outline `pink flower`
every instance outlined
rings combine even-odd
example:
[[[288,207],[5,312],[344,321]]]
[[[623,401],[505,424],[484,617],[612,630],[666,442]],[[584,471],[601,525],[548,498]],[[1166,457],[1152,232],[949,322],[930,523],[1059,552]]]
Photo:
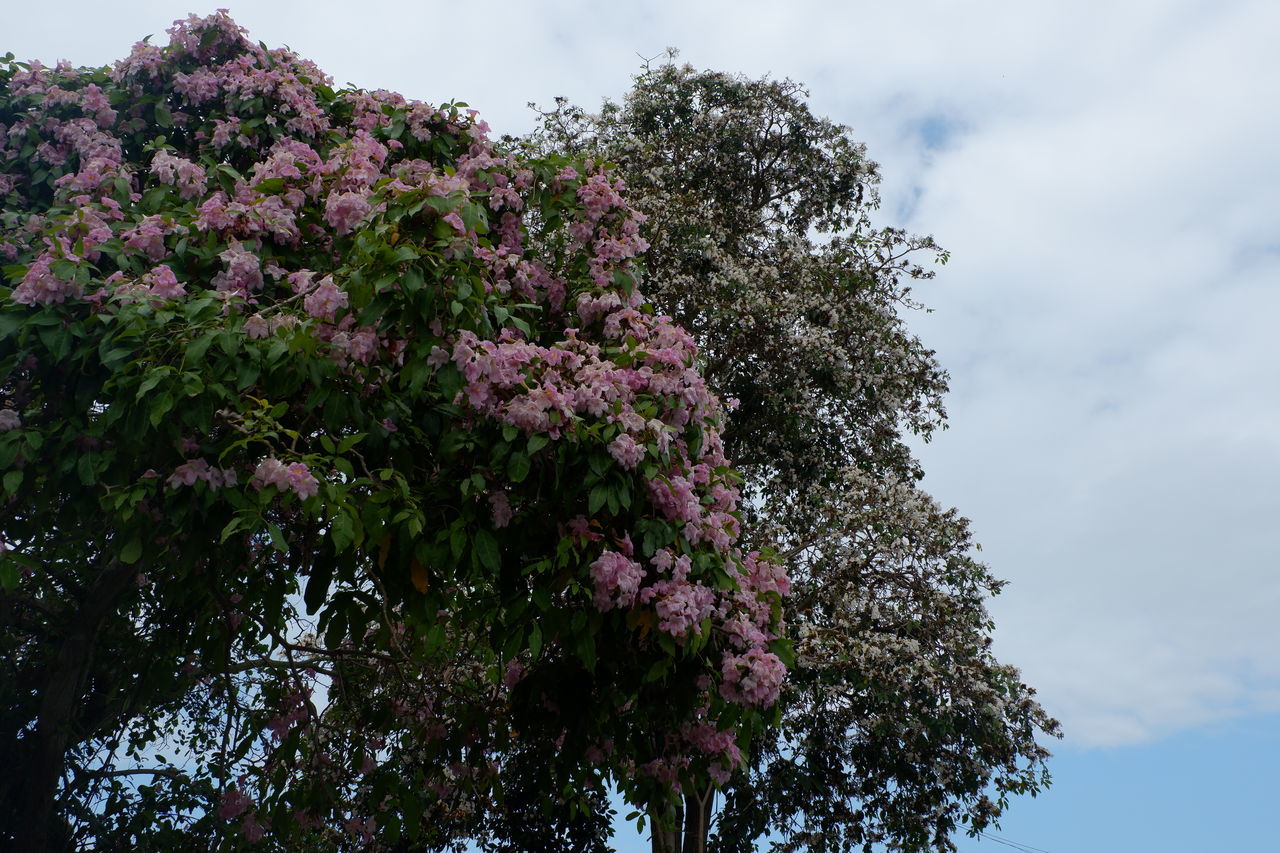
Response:
[[[293,491],[301,500],[318,494],[318,481],[310,472],[308,466],[298,461],[287,466],[274,458],[266,458],[256,467],[251,483],[259,489],[272,485],[280,491]]]
[[[254,314],[245,320],[243,330],[246,336],[251,339],[262,339],[268,337],[271,332],[270,326],[267,320],[260,314]]]
[[[508,525],[514,514],[507,495],[505,491],[498,491],[489,495],[488,499],[491,507],[495,528],[502,528]]]
[[[324,216],[326,222],[330,225],[341,235],[351,232],[360,221],[367,215],[371,208],[368,202],[362,194],[357,192],[350,192],[340,193],[334,192],[328,197]]]
[[[627,433],[622,433],[609,444],[608,451],[613,458],[624,468],[630,470],[635,469],[645,455],[645,450],[643,446],[636,443],[634,439]]]
[[[598,610],[604,612],[616,607],[629,607],[634,604],[640,584],[644,577],[644,571],[640,564],[619,553],[605,550],[599,558],[590,564],[590,571],[594,586],[593,602]]]
[[[244,294],[261,289],[264,283],[261,267],[261,259],[255,254],[244,249],[241,243],[234,242],[230,247],[219,254],[219,258],[225,263],[226,269],[216,274],[211,281],[218,291],[229,291]]]
[[[206,478],[210,469],[208,462],[202,458],[189,460],[176,468],[166,481],[166,485],[170,488],[177,488],[181,486],[192,486],[197,480]]]
[[[358,331],[351,335],[345,348],[346,355],[354,361],[363,364],[369,364],[377,352],[378,340],[376,333],[371,329],[366,328]]]
[[[372,840],[376,826],[376,818],[370,817],[360,820],[353,816],[344,822],[343,826],[346,832],[354,836],[358,836],[364,843]]]
[[[176,300],[186,295],[185,286],[179,282],[171,269],[168,265],[159,265],[142,277],[142,282],[150,285],[150,295],[156,298],[166,300]]]
[[[15,303],[26,305],[61,303],[69,296],[80,296],[81,288],[72,282],[59,279],[51,270],[51,265],[54,259],[50,254],[44,254],[30,265],[26,274],[20,283],[11,293],[11,298]]]
[[[227,120],[215,119],[215,129],[211,141],[212,145],[216,148],[226,147],[232,141],[233,137],[239,134],[241,126],[238,118]]]
[[[7,432],[21,427],[21,419],[17,412],[12,409],[4,408],[0,410],[0,432]]]
[[[320,319],[332,320],[337,310],[348,305],[348,295],[334,284],[331,277],[327,276],[321,280],[319,285],[304,298],[304,308],[310,316]]]
[[[185,199],[196,198],[204,193],[206,186],[206,178],[205,169],[193,162],[173,155],[166,151],[162,150],[157,152],[152,161],[151,170],[163,183],[177,186],[181,197]]]
[[[465,234],[467,230],[463,221],[457,212],[452,212],[443,217],[443,221],[448,224],[456,231],[461,234]]]
[[[767,707],[776,701],[786,670],[780,659],[775,655],[757,647],[741,655],[727,654],[722,659],[722,681],[719,692],[726,699],[737,704]]]
[[[659,629],[683,640],[690,632],[701,633],[701,622],[712,613],[715,602],[715,593],[707,587],[682,580],[668,580],[664,579],[642,591],[638,597],[644,604],[656,600],[654,607],[659,620]]]
[[[204,458],[189,459],[189,460],[176,468],[166,480],[166,487],[176,489],[182,486],[192,486],[199,480],[204,480],[213,491],[226,486],[233,486],[237,481],[237,475],[233,469],[220,469],[210,466]]]
[[[290,463],[286,470],[285,479],[288,486],[297,494],[300,499],[306,499],[318,494],[318,481],[309,471],[309,467],[300,462]]]
[[[504,685],[509,689],[513,689],[524,677],[526,673],[526,668],[523,663],[517,660],[508,661],[505,671],[504,678]]]
[[[255,844],[263,838],[264,834],[264,829],[257,819],[256,811],[246,816],[241,827],[241,833],[249,843]]]
[[[220,804],[217,810],[217,816],[223,820],[231,820],[243,813],[253,804],[253,800],[233,787],[223,792],[220,798]]]

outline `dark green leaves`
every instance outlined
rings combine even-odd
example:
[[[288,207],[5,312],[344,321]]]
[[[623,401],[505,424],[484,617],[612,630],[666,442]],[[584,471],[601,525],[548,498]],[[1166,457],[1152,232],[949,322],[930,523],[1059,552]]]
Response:
[[[473,560],[477,563],[479,568],[495,572],[501,568],[501,552],[497,540],[492,533],[482,527],[474,532],[472,541],[473,555]]]
[[[516,451],[510,455],[507,466],[508,476],[512,483],[519,483],[523,482],[530,472],[531,464],[529,456],[522,452]]]

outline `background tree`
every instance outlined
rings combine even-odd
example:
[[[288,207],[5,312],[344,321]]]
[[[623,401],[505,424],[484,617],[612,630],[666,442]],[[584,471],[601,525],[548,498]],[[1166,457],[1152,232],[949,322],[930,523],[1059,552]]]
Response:
[[[784,694],[782,723],[752,753],[749,771],[733,776],[710,843],[714,849],[738,852],[771,831],[777,850],[846,851],[886,843],[906,850],[952,850],[955,830],[981,831],[999,816],[1010,793],[1034,793],[1048,782],[1040,736],[1058,731],[1014,670],[993,658],[985,600],[1002,586],[973,555],[968,523],[953,510],[944,510],[917,485],[923,473],[904,440],[909,433],[926,439],[944,422],[945,371],[902,321],[913,281],[933,276],[914,260],[922,254],[947,259],[932,240],[873,225],[879,173],[847,128],[811,114],[800,86],[789,81],[750,80],[669,63],[647,65],[624,100],[589,113],[560,99],[526,143],[533,149],[565,151],[615,164],[635,207],[647,214],[646,294],[698,340],[708,382],[719,395],[739,401],[725,429],[726,452],[743,473],[744,541],[780,552],[794,584],[787,622],[799,656]],[[691,820],[705,821],[709,812],[692,798],[684,806]],[[685,853],[699,849],[695,826]]]
[[[606,785],[657,815],[674,811],[673,791],[727,778],[769,719],[789,651],[778,634],[787,578],[769,559],[738,551],[737,476],[723,457],[720,406],[700,376],[690,335],[646,306],[635,286],[640,224],[606,171],[562,156],[519,158],[494,149],[476,116],[457,105],[430,107],[387,92],[336,90],[311,62],[251,43],[225,13],[175,24],[167,48],[143,43],[111,70],[0,63],[0,250],[11,287],[0,290],[0,650],[0,842],[13,849],[445,849],[471,837],[496,845],[524,810],[561,816],[546,825],[557,844],[597,835]]]

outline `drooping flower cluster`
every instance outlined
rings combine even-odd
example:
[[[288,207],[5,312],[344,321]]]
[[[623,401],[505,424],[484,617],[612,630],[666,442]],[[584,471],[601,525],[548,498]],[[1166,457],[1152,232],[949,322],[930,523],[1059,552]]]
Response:
[[[273,486],[281,492],[291,491],[304,500],[318,493],[319,483],[306,464],[299,462],[294,462],[287,465],[274,458],[266,458],[259,463],[254,472],[251,483],[258,488]]]
[[[209,488],[215,490],[223,487],[236,485],[238,478],[234,470],[217,468],[210,465],[205,458],[193,458],[176,467],[167,479],[165,484],[170,488],[177,488],[181,486],[192,486],[198,481],[202,481],[208,484]]]
[[[597,609],[603,612],[617,607],[626,608],[634,604],[644,573],[640,565],[623,554],[607,550],[589,566],[595,590],[593,600]]]

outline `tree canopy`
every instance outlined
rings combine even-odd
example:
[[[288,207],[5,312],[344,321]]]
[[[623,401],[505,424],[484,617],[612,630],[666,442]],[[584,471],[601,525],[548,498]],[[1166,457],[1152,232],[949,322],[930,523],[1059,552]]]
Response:
[[[497,143],[465,104],[425,105],[388,92],[339,89],[309,61],[258,45],[223,13],[175,23],[167,47],[142,43],[111,69],[0,62],[0,362],[0,767],[0,841],[20,849],[378,849],[605,850],[611,829],[610,785],[651,822],[655,851],[745,850],[769,836],[775,850],[952,850],[956,830],[979,831],[998,818],[1010,793],[1037,792],[1047,781],[1040,737],[1057,730],[1016,672],[993,657],[985,601],[1002,585],[975,556],[967,521],[929,498],[906,440],[944,426],[945,373],[903,320],[929,255],[947,257],[931,240],[873,224],[879,172],[847,128],[812,114],[798,84],[699,71],[670,62],[646,66],[628,97],[593,113],[560,101],[531,138]]]
[[[5,513],[0,522],[0,837],[15,849],[442,849],[468,838],[509,846],[513,830],[599,847],[608,784],[640,809],[666,815],[675,790],[702,790],[742,772],[754,741],[771,723],[791,648],[781,629],[788,577],[770,551],[740,551],[739,477],[725,459],[724,410],[698,368],[721,358],[643,300],[637,285],[643,222],[599,157],[504,153],[465,105],[426,106],[391,93],[338,89],[310,61],[253,43],[224,13],[175,23],[167,47],[143,42],[111,69],[0,62],[0,253],[9,287],[0,289],[0,463]]]
[[[948,258],[932,239],[873,224],[880,173],[848,128],[812,114],[802,87],[790,81],[754,80],[667,62],[647,64],[624,100],[591,112],[560,99],[526,143],[532,151],[560,151],[613,162],[633,204],[646,213],[646,295],[694,336],[705,359],[707,381],[719,396],[740,401],[723,434],[727,454],[743,474],[743,540],[779,554],[793,582],[786,623],[798,655],[781,697],[782,717],[751,753],[749,770],[732,778],[711,839],[713,849],[739,852],[770,834],[775,850],[955,849],[951,839],[959,828],[978,833],[999,817],[1011,793],[1034,793],[1048,783],[1041,737],[1058,732],[1016,670],[994,659],[986,602],[1002,585],[975,556],[968,524],[955,510],[941,508],[919,485],[924,473],[906,443],[911,434],[928,439],[945,421],[946,374],[928,349],[906,328],[904,309],[918,308],[910,286],[934,275],[923,263]],[[708,818],[703,803],[689,801],[684,812]]]

